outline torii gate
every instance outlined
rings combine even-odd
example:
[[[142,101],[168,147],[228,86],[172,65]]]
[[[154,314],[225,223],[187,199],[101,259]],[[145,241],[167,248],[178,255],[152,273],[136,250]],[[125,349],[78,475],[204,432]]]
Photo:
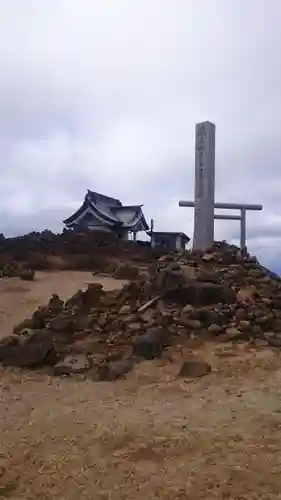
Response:
[[[194,225],[193,248],[205,251],[209,247],[211,246],[214,240],[214,219],[225,220],[240,220],[240,246],[243,250],[246,246],[246,210],[255,210],[259,211],[263,209],[262,205],[234,203],[217,203],[214,201],[215,191],[215,125],[207,121],[202,123],[196,124],[196,142],[195,165],[195,201],[179,201],[179,207],[194,207]],[[221,215],[213,213],[215,208],[221,209],[240,210],[240,215]]]

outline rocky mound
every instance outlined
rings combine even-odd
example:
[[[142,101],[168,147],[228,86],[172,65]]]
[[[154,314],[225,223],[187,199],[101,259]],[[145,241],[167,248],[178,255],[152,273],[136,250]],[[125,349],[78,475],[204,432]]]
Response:
[[[208,340],[231,341],[245,339],[260,346],[281,347],[281,280],[261,266],[254,257],[241,253],[238,248],[222,243],[214,245],[205,255],[191,252],[180,256],[163,256],[149,270],[149,278],[131,282],[120,291],[104,293],[101,285],[91,284],[85,292],[79,291],[64,304],[55,294],[47,305],[35,311],[32,317],[16,327],[13,335],[5,339],[0,345],[0,361],[5,365],[36,369],[43,368],[55,375],[67,375],[75,373],[83,373],[95,380],[114,380],[122,376],[133,368],[134,363],[142,359],[153,359],[161,356],[166,347],[190,337],[197,337]],[[193,367],[194,373],[202,374],[202,367]],[[203,372],[207,373],[211,367],[204,367]]]
[[[60,234],[55,234],[50,231],[46,230],[40,233],[35,232],[22,236],[14,238],[6,238],[0,234],[0,271],[7,264],[15,266],[18,263],[26,263],[31,268],[40,270],[57,269],[70,269],[89,270],[101,272],[114,272],[116,266],[120,261],[133,263],[152,262],[155,252],[152,251],[149,244],[144,242],[136,242],[118,240],[114,235],[104,232],[96,232],[84,230],[83,232],[73,231],[64,231]]]

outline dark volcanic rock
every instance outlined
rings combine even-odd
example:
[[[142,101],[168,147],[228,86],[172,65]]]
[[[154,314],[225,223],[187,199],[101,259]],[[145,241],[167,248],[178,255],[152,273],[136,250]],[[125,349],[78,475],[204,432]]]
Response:
[[[81,301],[83,305],[90,307],[94,306],[100,303],[101,299],[104,295],[105,293],[101,284],[97,283],[91,283],[81,297]]]
[[[189,304],[199,306],[220,303],[230,304],[236,302],[236,295],[231,288],[219,284],[199,282],[194,281],[187,284],[184,287],[170,290],[165,294],[165,298],[173,302],[184,305]]]
[[[219,325],[223,325],[227,323],[228,322],[228,318],[227,318],[225,313],[221,310],[217,311],[216,310],[204,307],[205,308],[199,308],[192,312],[191,314],[191,318],[197,319],[206,327],[207,327],[213,324]]]
[[[179,375],[181,377],[186,377],[195,378],[204,376],[211,372],[211,365],[204,361],[196,358],[189,358],[191,359],[185,361],[182,366],[180,370]]]
[[[52,314],[58,314],[62,309],[64,305],[64,303],[59,297],[57,294],[53,294],[49,302],[47,307],[49,312]]]
[[[45,310],[42,308],[38,308],[33,314],[31,318],[31,323],[30,328],[35,329],[42,329],[45,327],[46,323],[46,319]]]
[[[220,276],[218,273],[214,272],[209,272],[205,270],[201,269],[200,269],[196,275],[196,280],[202,282],[209,282],[217,284],[220,284]]]
[[[144,358],[145,359],[150,360],[161,356],[164,347],[163,343],[157,334],[152,332],[144,334],[134,338],[133,343],[133,352],[135,356]]]
[[[274,347],[281,348],[281,337],[268,337],[267,340],[269,345]]]
[[[25,340],[21,338],[21,342],[16,343],[12,341],[6,344],[0,344],[0,360],[4,366],[10,365],[13,366],[31,368],[36,368],[45,365],[52,365],[56,363],[57,357],[52,339],[48,331],[38,331]]]
[[[88,359],[85,355],[81,354],[82,355],[71,356],[67,356],[61,361],[60,361],[54,366],[53,371],[54,375],[61,376],[59,375],[64,375],[79,374],[84,373],[89,370],[90,366]]]
[[[117,267],[115,271],[115,277],[119,279],[129,280],[133,280],[138,279],[139,275],[139,270],[137,266],[129,263],[120,263]]]
[[[29,281],[33,281],[35,276],[35,271],[33,269],[29,268],[24,268],[20,270],[19,275],[20,279],[22,280]]]

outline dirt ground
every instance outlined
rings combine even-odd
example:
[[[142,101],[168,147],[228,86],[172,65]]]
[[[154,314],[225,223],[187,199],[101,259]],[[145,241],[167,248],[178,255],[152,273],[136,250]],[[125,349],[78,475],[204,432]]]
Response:
[[[208,345],[196,347],[201,356],[212,363],[213,372],[200,380],[190,382],[176,377],[182,360],[190,346],[180,346],[159,362],[142,362],[126,380],[110,383],[52,379],[45,375],[9,370],[0,370],[0,497],[16,500],[86,500],[90,499],[127,500],[168,500],[281,499],[281,373],[279,352],[267,349],[251,350],[243,343],[234,346]],[[94,277],[86,273],[41,273],[37,282],[27,284],[14,280],[0,281],[1,333],[32,310],[54,291],[66,298]],[[116,286],[113,280],[105,282],[108,287]]]

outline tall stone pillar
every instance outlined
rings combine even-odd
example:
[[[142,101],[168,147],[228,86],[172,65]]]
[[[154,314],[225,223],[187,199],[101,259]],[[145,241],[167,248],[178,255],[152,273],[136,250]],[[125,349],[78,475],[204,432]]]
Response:
[[[196,138],[195,145],[196,149],[195,156],[195,198],[194,221],[194,225],[193,248],[205,251],[214,242],[214,208],[215,186],[215,125],[207,121],[196,125]]]

